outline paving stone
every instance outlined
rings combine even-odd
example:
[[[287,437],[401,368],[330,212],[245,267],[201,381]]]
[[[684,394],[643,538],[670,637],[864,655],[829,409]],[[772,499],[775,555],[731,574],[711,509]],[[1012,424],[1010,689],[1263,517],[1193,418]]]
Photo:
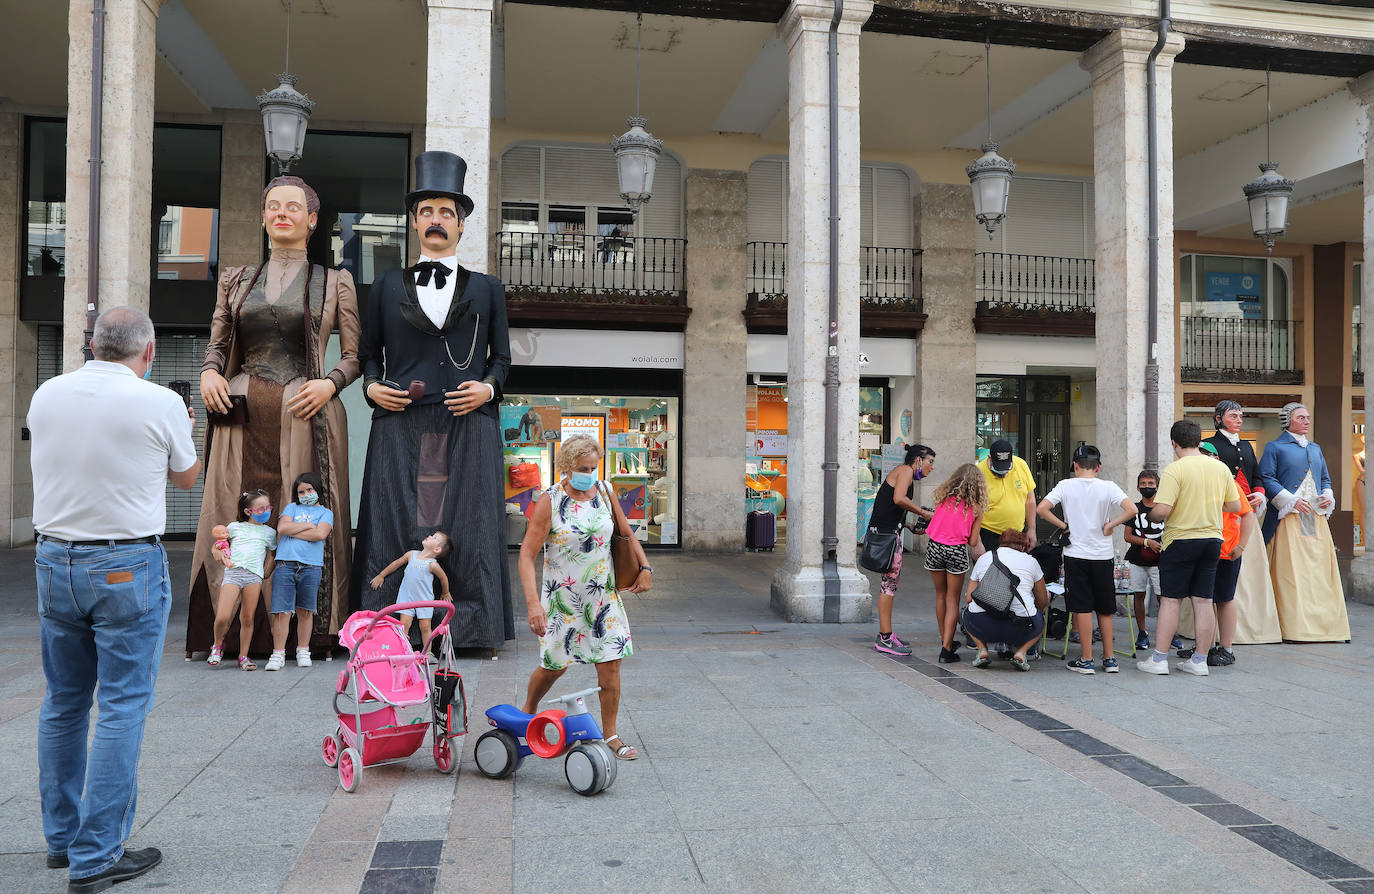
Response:
[[[1234,832],[1306,870],[1319,878],[1334,879],[1366,878],[1374,876],[1373,872],[1342,857],[1284,827],[1275,825],[1235,826]]]
[[[1246,826],[1267,824],[1269,820],[1234,804],[1212,804],[1210,805],[1193,805],[1193,809],[1213,820],[1225,826]]]
[[[1216,804],[1228,804],[1225,799],[1201,787],[1193,785],[1181,785],[1179,786],[1154,786],[1155,790],[1181,803],[1189,805]]]
[[[433,891],[438,875],[438,869],[434,867],[426,868],[371,869],[365,874],[359,894],[429,894]]]

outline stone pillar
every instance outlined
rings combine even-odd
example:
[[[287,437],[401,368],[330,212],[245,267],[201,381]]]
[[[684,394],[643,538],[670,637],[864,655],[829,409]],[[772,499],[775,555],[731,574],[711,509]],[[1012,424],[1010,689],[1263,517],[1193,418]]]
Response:
[[[1080,61],[1092,78],[1095,187],[1096,276],[1097,442],[1103,452],[1103,476],[1124,484],[1132,482],[1145,461],[1146,364],[1151,348],[1148,337],[1149,277],[1149,221],[1147,121],[1147,57],[1158,40],[1155,32],[1130,29],[1113,32],[1085,53]],[[1173,460],[1168,430],[1175,420],[1173,185],[1172,64],[1184,43],[1182,36],[1171,34],[1157,59],[1157,185],[1159,250],[1156,357],[1159,371],[1156,450],[1160,467]]]
[[[490,223],[490,109],[493,0],[426,0],[428,58],[450,60],[441,65],[431,65],[427,70],[425,150],[453,151],[468,163],[464,192],[474,201],[474,214],[468,219],[457,252],[458,261],[470,270],[487,272]],[[450,64],[461,57],[462,65]]]
[[[264,242],[262,220],[262,194],[267,162],[261,116],[245,111],[228,112],[221,128],[221,186],[218,253],[222,267],[259,263]]]
[[[933,489],[959,465],[973,459],[975,434],[976,342],[973,322],[976,308],[974,251],[976,240],[972,191],[967,184],[922,183],[914,203],[917,244],[922,250],[922,295],[927,321],[917,341],[917,386],[915,440],[936,450],[936,472],[922,487],[921,497],[928,506]]]
[[[107,0],[104,24],[98,302],[101,309],[124,304],[148,310],[151,272],[151,181],[156,23],[161,0]],[[68,94],[66,192],[67,210],[65,288],[63,316],[63,368],[69,371],[81,365],[88,302],[97,298],[88,294],[90,166],[93,4],[90,0],[71,0],[69,7]]]
[[[23,118],[12,112],[0,113],[0,243],[10,247],[10,251],[0,252],[0,544],[14,547],[32,539],[31,515],[32,495],[28,443],[20,437],[36,377],[36,327],[19,321],[19,293],[24,257],[22,174],[22,148]]]
[[[684,466],[681,477],[683,516],[679,527],[683,547],[694,552],[739,552],[743,545],[743,521],[746,509],[742,486],[747,366],[746,361],[747,332],[742,315],[746,272],[747,176],[743,171],[689,170],[686,179],[686,235],[690,249],[687,267],[687,293],[692,312],[688,320],[685,343],[683,425]]]
[[[1374,71],[1354,80],[1349,87],[1362,107],[1364,116],[1363,246],[1365,259],[1362,265],[1362,316],[1370,316],[1370,322],[1361,324],[1361,369],[1365,371],[1363,388],[1366,419],[1366,442],[1370,440],[1370,421],[1374,416],[1374,314],[1365,314],[1365,309],[1374,299],[1374,189]],[[1352,561],[1351,584],[1347,594],[1350,600],[1374,605],[1374,543],[1369,526],[1374,514],[1374,475],[1365,475],[1364,517],[1358,520],[1365,532],[1365,553]],[[1329,464],[1342,463],[1344,458],[1338,456],[1328,459]]]
[[[872,11],[872,0],[851,0],[845,4],[838,34],[838,77],[839,311],[831,320],[828,299],[830,268],[829,230],[830,157],[828,39],[834,3],[791,1],[777,29],[789,54],[789,237],[787,267],[788,317],[788,511],[785,559],[772,579],[771,607],[790,621],[869,621],[873,604],[866,577],[856,568],[853,532],[856,528],[858,413],[860,154],[860,29]],[[838,578],[827,595],[822,541],[824,526],[825,373],[829,328],[838,328],[839,394],[836,424],[839,445],[837,499],[833,508],[838,544],[835,554]]]

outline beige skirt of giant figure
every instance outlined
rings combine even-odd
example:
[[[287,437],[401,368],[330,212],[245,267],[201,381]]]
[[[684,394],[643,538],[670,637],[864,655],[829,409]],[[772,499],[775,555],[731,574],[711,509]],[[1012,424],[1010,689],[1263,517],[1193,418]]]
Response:
[[[306,245],[319,220],[320,202],[313,189],[300,178],[285,175],[270,182],[263,194],[263,225],[272,244],[265,264],[224,268],[219,279],[217,301],[200,381],[201,395],[210,417],[205,446],[206,481],[191,573],[186,654],[239,645],[239,636],[249,636],[254,655],[285,650],[291,615],[297,616],[296,650],[327,649],[348,611],[348,573],[351,562],[347,421],[339,393],[359,376],[358,348],[360,324],[352,274],[308,262]],[[233,519],[240,496],[259,489],[269,495],[273,508],[269,523],[281,541],[293,536],[309,547],[289,552],[307,557],[301,564],[320,563],[319,587],[297,586],[302,574],[279,574],[280,592],[273,594],[274,562],[265,565],[259,610],[233,627],[238,600],[219,598],[226,565],[216,558],[212,529]],[[304,473],[316,473],[322,484],[317,503],[304,513],[292,493],[292,484]],[[330,337],[338,333],[338,361],[326,367]],[[319,520],[319,506],[331,511],[328,521]],[[222,642],[214,642],[214,631],[227,629]]]

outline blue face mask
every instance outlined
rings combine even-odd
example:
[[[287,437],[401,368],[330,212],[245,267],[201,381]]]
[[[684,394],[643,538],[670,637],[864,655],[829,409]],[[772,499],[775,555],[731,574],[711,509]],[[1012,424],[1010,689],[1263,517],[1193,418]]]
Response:
[[[313,506],[317,504],[319,499],[319,496],[317,492],[313,492],[303,495],[299,495],[297,501],[301,506]]]
[[[142,377],[145,380],[150,380],[151,376],[151,364],[145,371]]]
[[[269,520],[271,513],[271,509],[258,512],[251,512],[250,516],[252,520],[260,524],[264,524]]]
[[[570,485],[574,490],[581,491],[587,491],[593,489],[597,483],[597,477],[595,473],[579,472],[575,471],[570,473],[569,478]]]

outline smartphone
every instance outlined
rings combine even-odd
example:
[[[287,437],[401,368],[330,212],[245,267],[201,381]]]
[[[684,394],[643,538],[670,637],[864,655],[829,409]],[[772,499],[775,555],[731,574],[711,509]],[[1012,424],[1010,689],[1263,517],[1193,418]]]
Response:
[[[412,380],[409,384],[407,391],[409,399],[413,402],[419,402],[424,396],[426,388],[426,383],[422,380]]]
[[[191,382],[184,380],[173,380],[168,383],[167,387],[177,393],[182,399],[185,405],[189,408],[191,405]]]

